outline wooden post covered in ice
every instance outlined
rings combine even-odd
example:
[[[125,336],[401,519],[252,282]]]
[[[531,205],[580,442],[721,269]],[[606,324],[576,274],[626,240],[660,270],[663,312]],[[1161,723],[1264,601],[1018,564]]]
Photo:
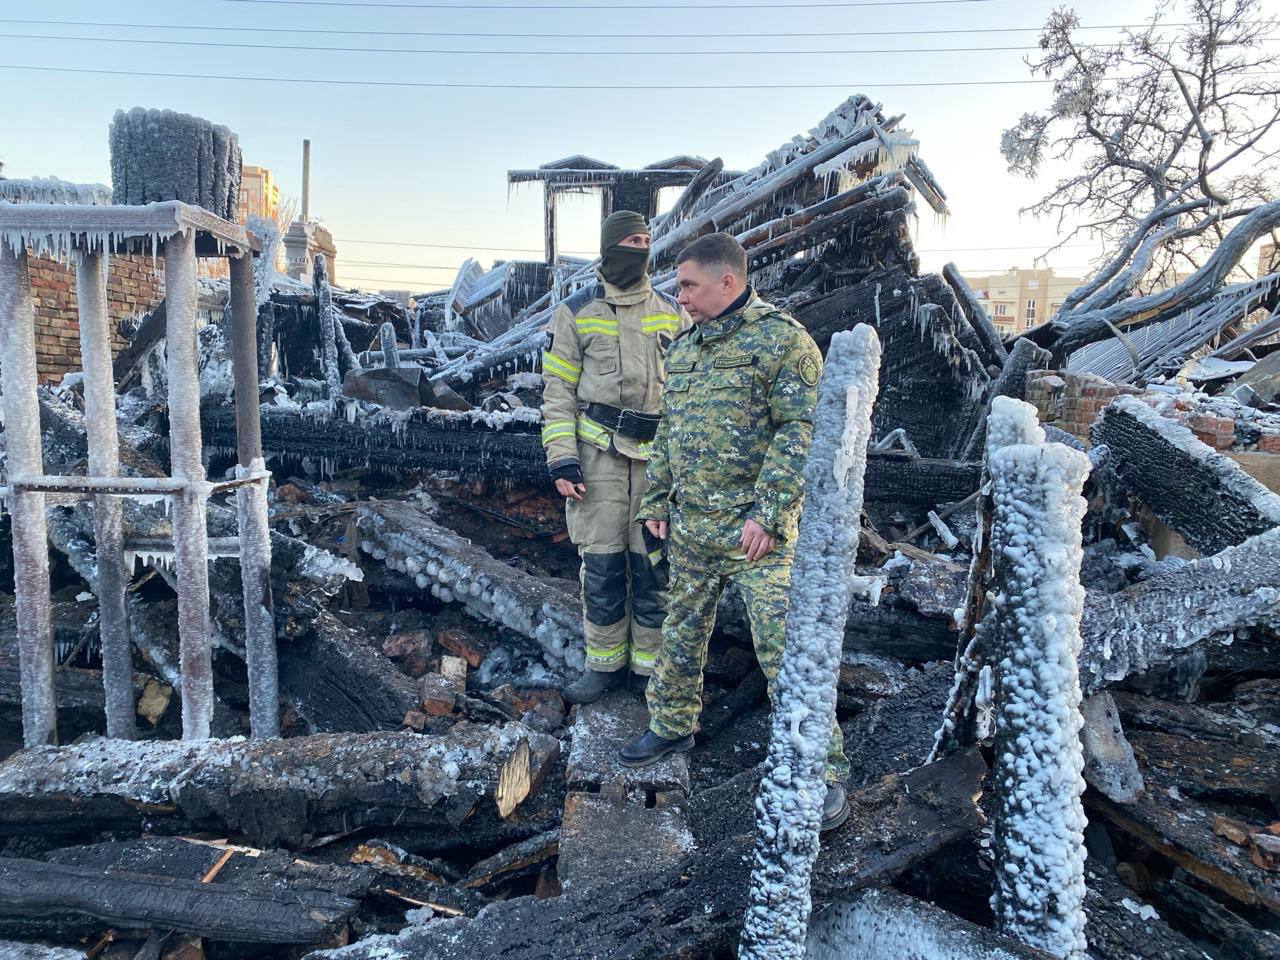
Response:
[[[990,474],[994,509],[992,531],[993,586],[982,630],[989,630],[998,656],[995,689],[995,788],[994,849],[997,877],[992,903],[998,930],[1063,960],[1085,957],[1084,815],[1080,797],[1084,790],[1078,662],[1084,591],[1080,584],[1081,526],[1087,504],[1080,494],[1089,470],[1088,457],[1061,444],[1046,443],[1032,406],[1006,398],[996,398],[989,423]]]
[[[251,735],[258,739],[279,737],[278,675],[274,611],[270,579],[271,553],[266,482],[269,477],[262,454],[257,347],[257,313],[252,256],[247,252],[231,259],[232,345],[237,433],[237,479],[252,480],[236,490],[240,562],[245,612],[245,639],[249,689]]]
[[[123,501],[117,496],[97,493],[93,502],[98,580],[97,584],[107,733],[111,738],[134,739],[136,732],[130,634],[126,601],[128,579],[123,556]],[[115,415],[115,388],[109,322],[106,300],[105,251],[84,251],[78,255],[76,286],[83,373],[89,476],[100,478],[119,477],[119,447]]]
[[[740,960],[803,960],[811,908],[810,875],[818,850],[828,745],[835,721],[836,686],[858,541],[871,413],[877,392],[881,348],[874,329],[861,325],[832,337],[813,418],[814,434],[804,472],[805,496],[796,544],[787,612],[785,649],[774,689],[769,752],[757,802],[757,834],[749,904],[744,921],[739,953]]]
[[[206,483],[202,455],[198,357],[196,337],[197,290],[195,232],[178,232],[164,243],[167,383],[171,467],[174,477],[185,482],[185,489],[173,497],[172,528],[177,585],[184,740],[209,738],[214,698],[210,647]]]
[[[18,479],[40,479],[43,475],[34,332],[34,317],[25,245],[21,240],[14,247],[0,238],[0,372],[2,378],[6,467],[8,476],[15,576],[15,606],[19,651],[24,745],[30,747],[56,743],[56,717],[54,695],[49,571],[44,492],[20,489]]]

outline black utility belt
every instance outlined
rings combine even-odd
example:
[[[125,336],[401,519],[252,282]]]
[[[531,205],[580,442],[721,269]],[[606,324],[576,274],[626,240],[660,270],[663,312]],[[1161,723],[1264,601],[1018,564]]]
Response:
[[[661,416],[657,414],[649,414],[629,409],[622,409],[599,403],[590,403],[585,409],[586,416],[608,430],[625,437],[639,441],[650,441],[654,439]]]

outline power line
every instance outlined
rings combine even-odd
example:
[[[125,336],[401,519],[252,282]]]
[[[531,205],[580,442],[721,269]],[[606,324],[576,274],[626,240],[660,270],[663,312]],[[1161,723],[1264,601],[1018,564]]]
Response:
[[[460,3],[444,2],[422,3],[369,2],[365,0],[222,0],[233,3],[249,3],[288,6],[315,6],[408,9],[444,9],[525,10],[534,11],[553,10],[576,11],[601,10],[693,10],[836,9],[866,7],[934,5],[947,5],[963,3],[989,3],[995,0],[853,0],[846,2],[839,0],[823,0],[783,4],[768,2],[715,4],[701,3],[654,3],[632,4],[596,3],[574,4],[548,3],[517,4],[505,3]]]
[[[614,51],[586,50],[459,50],[435,48],[405,48],[361,47],[345,45],[294,45],[113,37],[97,37],[0,33],[0,38],[77,41],[195,47],[211,47],[256,50],[398,54],[508,56],[605,56],[609,57],[648,56],[672,57],[672,51],[666,49]],[[856,55],[1027,51],[1039,49],[1036,45],[1010,46],[849,49],[745,50],[680,50],[680,56],[742,55],[751,56],[787,54],[809,55]]]
[[[369,261],[349,260],[344,258],[342,262],[347,265],[365,267],[396,269],[404,268],[433,269],[455,271],[459,268],[454,266],[414,263],[395,263],[375,261]]]
[[[807,37],[849,37],[937,35],[959,35],[981,33],[1043,33],[1044,26],[897,30],[862,30],[845,32],[831,31],[744,33],[683,33],[677,38],[669,32],[659,33],[587,33],[475,32],[334,29],[287,27],[168,24],[28,19],[0,19],[0,23],[49,26],[83,26],[127,29],[178,30],[205,32],[235,32],[371,36],[451,38],[555,39],[662,39],[668,41],[683,39],[767,39]],[[1149,24],[1115,24],[1109,25],[1078,26],[1076,30],[1113,30],[1145,28]],[[1187,23],[1171,23],[1164,26],[1172,28],[1191,26]]]
[[[529,248],[499,247],[475,245],[437,244],[380,240],[334,238],[336,243],[385,245],[439,249],[508,253],[544,253],[544,248]],[[585,251],[561,250],[563,254],[588,253]],[[595,256],[595,252],[587,255]]]
[[[352,80],[342,79],[214,75],[190,73],[112,70],[35,65],[0,64],[0,69],[110,76],[125,76],[158,79],[182,79],[328,85],[385,88],[456,89],[656,91],[687,90],[733,90],[925,88],[1025,85],[1040,85],[1054,83],[1049,79],[947,81],[862,82],[854,81],[820,83],[678,84],[623,85],[619,84],[547,84]]]

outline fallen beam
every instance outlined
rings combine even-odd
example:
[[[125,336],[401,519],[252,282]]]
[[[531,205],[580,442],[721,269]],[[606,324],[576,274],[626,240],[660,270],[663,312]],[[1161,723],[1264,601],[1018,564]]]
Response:
[[[445,735],[426,737],[411,733],[324,734],[279,741],[156,741],[132,744],[102,739],[69,746],[20,751],[0,765],[0,834],[82,834],[108,829],[169,833],[202,829],[233,831],[255,846],[300,847],[319,835],[395,825],[465,832],[463,822],[492,799],[506,763],[517,755],[542,771],[559,752],[558,741],[513,722],[501,727],[459,723]],[[526,743],[531,754],[518,751]]]
[[[0,930],[20,935],[68,937],[93,934],[105,927],[134,931],[160,929],[194,934],[201,937],[247,943],[304,945],[322,942],[332,937],[357,910],[356,900],[296,885],[283,894],[246,884],[207,883],[191,879],[90,866],[77,866],[22,859],[0,858]]]
[[[436,960],[478,960],[500,956],[505,960],[544,960],[549,957],[584,956],[604,960],[709,956],[736,943],[747,896],[752,830],[753,781],[745,790],[737,777],[731,787],[706,792],[726,832],[712,839],[699,834],[700,847],[670,870],[627,875],[612,882],[541,901],[527,897],[495,903],[475,920],[457,919],[411,927],[393,937],[370,937],[340,951],[318,951],[308,957],[348,960],[406,960],[428,956]],[[974,750],[884,781],[851,795],[852,819],[825,837],[812,880],[816,905],[890,879],[982,825],[982,817],[974,804],[986,766]]]
[[[1094,442],[1105,444],[1111,452],[1110,464],[1120,482],[1162,521],[1179,533],[1191,546],[1205,554],[1215,553],[1280,525],[1280,498],[1242,470],[1234,461],[1199,441],[1187,427],[1164,417],[1138,398],[1121,396],[1108,405],[1094,431]]]
[[[931,960],[1051,960],[1050,955],[966,920],[939,907],[887,887],[865,891],[835,903],[815,914],[810,924],[805,956],[810,960],[846,960],[852,956],[862,960],[899,960],[903,958],[928,956]]]
[[[1079,661],[1082,687],[1085,697],[1124,678],[1170,662],[1193,646],[1213,642],[1230,643],[1236,633],[1252,627],[1280,628],[1280,527],[1260,534],[1209,557],[1193,561],[1114,594],[1087,594],[1081,623],[1082,649]]]
[[[375,501],[359,505],[356,524],[362,538],[361,549],[396,573],[404,575],[445,602],[457,601],[473,616],[500,624],[538,642],[550,666],[580,670],[584,661],[580,603],[576,597],[547,580],[534,577],[494,558],[483,549],[434,521],[426,512],[408,503],[396,501]]]
[[[420,700],[418,683],[401,673],[390,660],[370,644],[368,636],[357,627],[344,622],[342,617],[323,609],[301,635],[281,642],[278,647],[279,675],[282,694],[316,733],[365,732],[400,729],[407,711],[418,708]]]

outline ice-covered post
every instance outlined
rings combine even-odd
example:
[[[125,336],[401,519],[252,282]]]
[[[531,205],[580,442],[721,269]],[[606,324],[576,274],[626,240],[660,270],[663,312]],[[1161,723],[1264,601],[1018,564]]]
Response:
[[[987,604],[991,575],[991,554],[992,490],[990,462],[996,452],[1010,445],[1043,443],[1046,437],[1035,415],[1027,416],[1022,402],[1006,396],[995,396],[982,433],[985,443],[984,469],[977,507],[977,533],[969,571],[967,593],[959,630],[960,646],[957,652],[955,677],[928,762],[933,762],[971,743],[977,732],[973,729],[974,703],[979,687],[986,689],[994,656],[994,621],[981,618]]]
[[[399,367],[399,355],[397,347],[394,325],[390,321],[382,323],[379,329],[380,343],[384,360],[384,367],[388,369],[395,369]]]
[[[197,281],[194,231],[179,231],[166,241],[164,251],[165,269],[166,349],[172,474],[186,483],[184,490],[173,496],[172,530],[177,583],[183,731],[184,740],[209,738],[214,698],[210,650],[206,480],[202,459],[198,358],[196,336]]]
[[[117,496],[98,494],[93,499],[97,572],[97,584],[107,733],[110,737],[133,740],[136,734],[131,645],[126,598],[127,578],[123,553],[123,500]],[[119,450],[115,414],[115,388],[105,282],[105,251],[82,251],[78,254],[76,285],[84,386],[89,476],[119,477]]]
[[[313,261],[313,280],[316,293],[317,316],[322,339],[322,364],[331,402],[336,401],[342,391],[342,381],[339,365],[337,333],[336,326],[339,322],[333,304],[331,287],[328,281],[325,256],[317,254]]]
[[[1085,918],[1083,776],[1081,697],[1077,659],[1081,648],[1080,623],[1084,594],[1080,584],[1081,526],[1087,504],[1080,494],[1090,466],[1087,456],[1062,444],[1045,443],[1032,406],[1017,400],[994,406],[988,430],[998,435],[989,463],[994,511],[992,531],[993,587],[988,613],[999,658],[995,688],[995,790],[994,849],[997,877],[992,903],[998,930],[1064,960],[1085,957]],[[1022,437],[1035,436],[1032,443],[1001,444],[999,437]]]
[[[15,579],[15,607],[20,663],[20,681],[24,744],[29,747],[56,743],[56,712],[54,692],[49,569],[44,493],[12,489],[10,503]],[[34,317],[26,253],[19,240],[16,251],[0,237],[0,376],[2,380],[6,461],[10,486],[19,478],[37,478],[43,475],[34,332]]]
[[[818,850],[827,748],[835,719],[836,685],[863,504],[863,486],[872,407],[877,395],[880,345],[872,327],[861,325],[832,337],[818,396],[812,444],[804,472],[805,496],[796,544],[787,614],[785,651],[775,687],[769,752],[757,802],[757,834],[750,894],[739,950],[740,960],[799,960],[804,956],[810,910],[810,873]]]
[[[261,478],[236,489],[241,574],[245,612],[245,643],[249,688],[251,735],[257,738],[279,737],[278,675],[275,624],[270,580],[271,554],[265,464],[262,454],[257,351],[257,312],[252,256],[249,252],[231,259],[232,347],[237,435],[237,476],[242,479],[255,474]]]

